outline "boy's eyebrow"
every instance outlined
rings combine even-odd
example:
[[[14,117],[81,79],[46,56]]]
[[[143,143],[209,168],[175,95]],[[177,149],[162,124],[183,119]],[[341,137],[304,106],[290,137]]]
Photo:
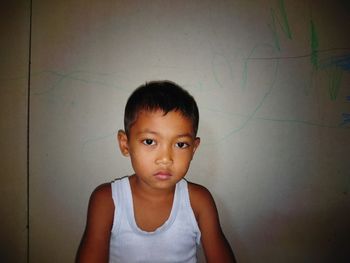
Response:
[[[189,133],[184,133],[186,134],[181,134],[176,137],[180,137],[178,138],[182,137],[188,137],[193,138],[194,137],[193,134]]]
[[[158,132],[147,129],[144,130],[137,133],[139,135],[146,134],[150,134],[159,135],[159,133]],[[193,134],[189,133],[183,133],[185,134],[180,134],[176,136],[177,138],[188,137],[192,138],[194,137]]]
[[[145,134],[145,133],[148,134],[153,134],[158,135],[158,133],[154,131],[147,129],[140,131],[137,133],[138,135]]]

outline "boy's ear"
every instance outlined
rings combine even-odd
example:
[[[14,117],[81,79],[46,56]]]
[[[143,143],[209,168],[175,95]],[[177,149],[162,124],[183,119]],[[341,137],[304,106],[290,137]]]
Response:
[[[128,143],[128,139],[126,134],[125,131],[121,130],[119,130],[117,136],[120,150],[123,155],[127,157],[128,155],[129,157],[129,150]]]
[[[200,138],[198,137],[196,137],[194,141],[194,144],[192,157],[192,159],[195,153],[195,151],[196,151],[200,144]]]

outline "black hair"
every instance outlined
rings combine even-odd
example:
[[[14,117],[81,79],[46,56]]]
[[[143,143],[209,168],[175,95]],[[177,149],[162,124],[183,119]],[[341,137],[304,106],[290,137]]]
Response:
[[[195,100],[187,91],[175,83],[167,80],[162,81],[154,81],[146,83],[137,88],[131,95],[128,100],[125,108],[124,119],[124,128],[127,135],[129,135],[130,129],[136,120],[139,112],[143,110],[148,111],[153,111],[160,110],[164,112],[164,115],[171,111],[180,111],[183,116],[188,118],[191,120],[193,127],[194,135],[196,135],[198,130],[199,116],[198,108]]]

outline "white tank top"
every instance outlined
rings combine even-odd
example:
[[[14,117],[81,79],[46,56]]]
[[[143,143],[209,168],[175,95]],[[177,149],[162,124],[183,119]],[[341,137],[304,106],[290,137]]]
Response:
[[[177,183],[171,212],[167,221],[153,232],[147,232],[140,229],[137,225],[135,221],[131,189],[128,177],[124,177],[111,183],[113,201],[116,208],[115,210],[110,242],[109,263],[132,263],[136,262],[153,263],[176,263],[174,262],[188,263],[197,262],[196,254],[197,246],[200,242],[200,231],[190,204],[187,181],[183,179]]]

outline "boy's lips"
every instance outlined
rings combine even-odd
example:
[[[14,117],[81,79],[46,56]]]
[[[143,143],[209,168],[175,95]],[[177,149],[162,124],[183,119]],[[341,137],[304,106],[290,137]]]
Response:
[[[155,172],[154,176],[159,179],[163,180],[168,179],[172,176],[172,174],[166,171],[160,171],[156,173]]]

